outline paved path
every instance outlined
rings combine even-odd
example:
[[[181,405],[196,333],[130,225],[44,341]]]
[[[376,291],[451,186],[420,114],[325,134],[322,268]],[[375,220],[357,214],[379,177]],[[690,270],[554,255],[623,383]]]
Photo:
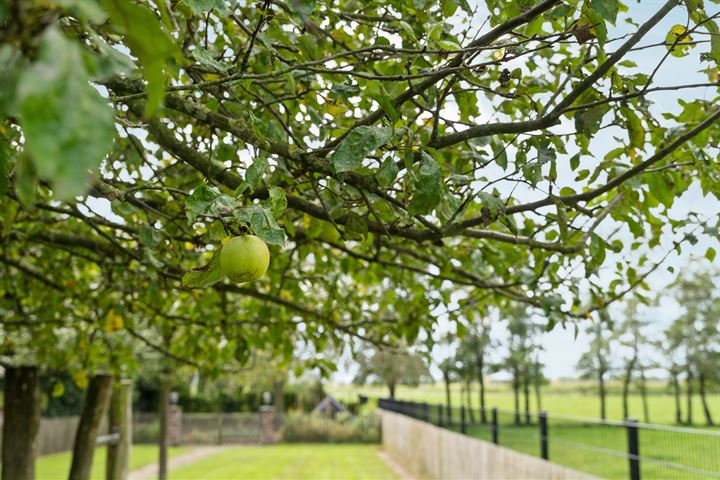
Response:
[[[222,446],[199,446],[186,453],[174,456],[168,459],[168,471],[193,463],[201,459],[232,447],[234,445],[226,445]],[[129,473],[129,480],[155,480],[158,476],[158,463],[152,463]]]
[[[399,480],[416,480],[416,477],[404,468],[404,466],[399,463],[387,452],[382,450],[378,450],[378,456],[397,476]]]

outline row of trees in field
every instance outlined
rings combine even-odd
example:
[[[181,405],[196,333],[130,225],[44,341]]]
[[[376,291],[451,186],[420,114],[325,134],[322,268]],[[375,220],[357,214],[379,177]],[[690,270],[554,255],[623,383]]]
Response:
[[[619,322],[606,315],[605,322],[593,324],[587,331],[590,337],[590,348],[582,356],[577,366],[583,377],[597,381],[600,404],[600,417],[606,419],[606,381],[612,374],[622,379],[622,401],[624,418],[630,416],[628,397],[631,386],[635,385],[642,398],[643,417],[646,422],[650,421],[647,380],[648,371],[665,370],[674,398],[675,419],[677,423],[693,424],[696,418],[693,409],[695,395],[699,396],[705,425],[714,425],[718,419],[713,417],[708,398],[709,387],[720,383],[720,373],[717,367],[720,360],[720,329],[717,322],[720,317],[720,294],[716,286],[716,273],[707,270],[681,276],[672,286],[673,295],[683,312],[662,331],[662,318],[651,322],[641,317],[640,309],[642,305],[637,300],[628,302]],[[614,324],[610,329],[608,323]]]
[[[493,319],[489,316],[483,316],[462,329],[462,335],[454,342],[455,335],[446,337],[446,346],[454,352],[438,364],[444,382],[446,404],[452,406],[450,387],[452,382],[459,382],[461,386],[460,403],[467,406],[470,419],[474,422],[475,416],[471,394],[473,385],[477,382],[478,388],[479,421],[487,422],[487,376],[502,371],[510,375],[510,384],[513,392],[514,410],[514,419],[516,423],[530,423],[531,400],[534,395],[537,411],[542,408],[541,386],[546,382],[540,357],[542,352],[541,337],[544,327],[521,305],[512,305],[502,316],[502,322]],[[506,330],[501,332],[498,326]]]

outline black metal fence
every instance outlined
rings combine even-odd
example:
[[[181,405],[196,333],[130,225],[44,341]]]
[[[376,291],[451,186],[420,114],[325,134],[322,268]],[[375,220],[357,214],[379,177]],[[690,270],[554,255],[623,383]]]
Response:
[[[720,430],[688,428],[641,423],[630,419],[621,422],[551,414],[508,411],[495,408],[483,410],[443,405],[383,399],[378,402],[379,408],[399,413],[451,430],[490,442],[603,478],[637,480],[641,478],[664,479],[697,479],[720,478]]]

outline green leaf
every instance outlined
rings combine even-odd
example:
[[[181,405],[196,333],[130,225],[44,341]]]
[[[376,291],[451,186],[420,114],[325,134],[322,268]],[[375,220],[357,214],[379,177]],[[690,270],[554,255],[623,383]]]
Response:
[[[605,106],[598,106],[588,110],[580,111],[575,115],[575,127],[579,133],[592,134],[597,132],[601,126],[601,122],[607,110]]]
[[[645,130],[639,117],[629,108],[622,108],[621,110],[627,120],[628,135],[630,142],[630,146],[636,148],[643,149],[645,141]]]
[[[309,16],[311,15],[315,8],[315,0],[288,0],[286,3],[288,7],[291,12],[299,17],[303,22],[307,21]]]
[[[708,247],[708,248],[705,253],[705,258],[712,262],[715,259],[716,255],[716,250],[712,247]]]
[[[190,8],[194,15],[203,16],[207,13],[213,10],[222,15],[226,15],[230,13],[226,5],[224,0],[182,0],[182,2]]]
[[[269,188],[269,196],[266,202],[266,206],[268,207],[272,214],[273,218],[278,218],[284,212],[287,207],[287,200],[286,195],[284,190],[276,186],[274,186]]]
[[[59,6],[69,11],[74,16],[87,20],[94,24],[103,24],[107,19],[107,14],[95,0],[43,0],[39,3],[52,7]]]
[[[616,21],[619,10],[620,5],[618,0],[591,0],[590,7],[596,12],[604,19],[614,25]]]
[[[192,53],[193,57],[201,64],[207,67],[209,67],[220,72],[226,72],[228,69],[228,65],[222,63],[215,59],[215,56],[209,51],[201,47],[196,47]]]
[[[363,238],[367,235],[368,231],[368,225],[367,220],[363,217],[354,212],[350,212],[347,216],[347,220],[345,224],[345,233],[351,234],[351,238]]]
[[[260,182],[264,176],[267,170],[268,166],[268,161],[267,157],[261,155],[256,157],[252,164],[248,167],[245,173],[245,181],[253,190]]]
[[[114,118],[112,108],[89,83],[89,77],[85,69],[79,45],[69,40],[55,28],[49,28],[44,35],[37,61],[23,73],[18,89],[20,119],[25,137],[25,147],[39,176],[49,180],[58,199],[69,200],[85,191],[88,179],[96,174],[97,169],[112,145],[114,133]]]
[[[478,197],[483,207],[487,208],[491,215],[495,216],[498,214],[503,212],[505,208],[504,202],[499,198],[493,195],[486,192],[478,192]]]
[[[142,226],[139,230],[139,239],[142,244],[149,247],[155,247],[161,242],[162,238],[161,234],[154,228],[150,226]]]
[[[5,195],[7,191],[8,183],[8,174],[10,170],[10,147],[1,136],[0,138],[0,197]]]
[[[22,57],[21,52],[10,45],[7,44],[0,46],[0,119],[6,116],[14,113],[14,108],[16,100],[16,93],[17,83],[21,73],[21,65],[20,61]]]
[[[17,171],[15,181],[15,189],[21,204],[28,209],[33,208],[36,201],[38,178],[34,166],[27,155],[21,155],[17,167]]]
[[[491,145],[496,163],[504,170],[507,170],[508,162],[507,151],[504,145],[500,141],[492,140]]]
[[[331,157],[331,164],[336,173],[351,171],[358,167],[366,157],[380,147],[384,145],[392,138],[393,134],[392,128],[378,127],[360,126],[353,130],[348,135],[339,145]]]
[[[283,245],[285,242],[285,233],[283,229],[279,227],[272,215],[267,209],[261,207],[257,207],[252,210],[250,218],[250,226],[255,235],[259,237],[269,244]]]
[[[580,154],[578,153],[572,156],[570,160],[570,166],[572,171],[574,171],[578,168],[580,161]]]
[[[715,21],[711,20],[707,20],[704,25],[707,30],[710,34],[710,46],[711,48],[709,56],[714,60],[717,65],[720,65],[720,28]]]
[[[220,257],[221,247],[214,250],[212,258],[208,264],[200,268],[194,269],[186,273],[182,278],[182,286],[189,288],[206,288],[222,280],[224,276],[220,262]]]
[[[186,214],[189,223],[195,222],[196,217],[207,214],[217,198],[220,196],[220,193],[216,190],[203,183],[195,189],[187,198],[185,203],[186,209]]]
[[[399,172],[397,165],[392,157],[387,157],[381,165],[376,177],[381,186],[387,188],[393,184]]]
[[[427,214],[431,212],[438,204],[442,198],[443,186],[443,180],[441,172],[437,163],[432,157],[423,152],[423,157],[420,167],[418,180],[415,186],[415,193],[410,204],[409,209],[410,215]]]
[[[160,23],[156,16],[147,8],[127,0],[102,0],[103,5],[110,15],[112,23],[120,33],[124,35],[126,43],[134,56],[138,58],[148,84],[147,89],[147,102],[145,112],[148,116],[153,115],[162,104],[164,96],[165,81],[163,69],[168,60],[172,58],[177,52],[177,46],[171,37],[161,28]]]

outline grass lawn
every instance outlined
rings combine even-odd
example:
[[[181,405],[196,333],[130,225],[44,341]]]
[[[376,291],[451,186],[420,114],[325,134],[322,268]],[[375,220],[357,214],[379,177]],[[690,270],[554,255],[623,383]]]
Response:
[[[39,458],[36,465],[36,478],[39,480],[65,480],[68,476],[71,460],[71,452],[64,452],[55,454],[45,455]],[[133,445],[130,457],[130,471],[157,461],[158,457],[158,447],[154,445]],[[103,480],[105,476],[106,448],[96,448],[93,458],[93,465],[91,478],[94,480]],[[182,447],[176,448],[172,447],[168,453],[172,456],[189,451],[192,448]]]
[[[394,474],[377,455],[379,447],[374,445],[324,444],[297,444],[293,445],[281,445],[233,448],[205,458],[187,466],[169,472],[171,480],[222,480],[245,479],[261,480],[266,479],[319,480],[326,479],[349,480],[380,480],[397,478]]]

